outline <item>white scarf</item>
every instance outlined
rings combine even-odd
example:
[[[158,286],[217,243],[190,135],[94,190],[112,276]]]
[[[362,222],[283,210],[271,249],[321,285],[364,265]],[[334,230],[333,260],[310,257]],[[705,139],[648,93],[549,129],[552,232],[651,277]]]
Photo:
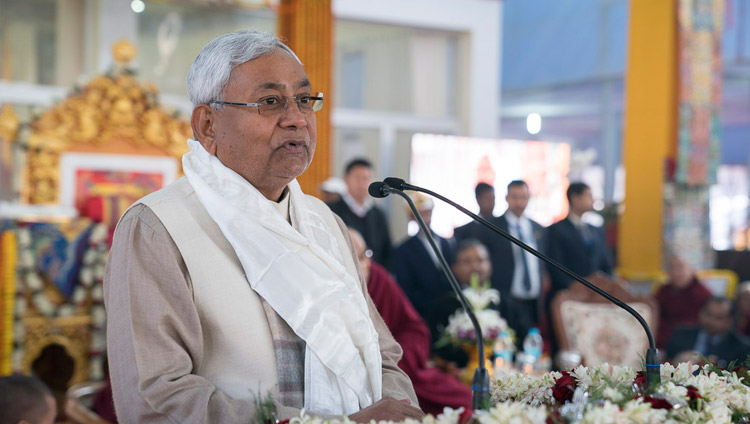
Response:
[[[296,179],[289,184],[290,216],[294,226],[290,225],[255,187],[204,149],[198,141],[190,139],[188,143],[191,151],[183,156],[183,170],[200,201],[235,250],[250,285],[289,325],[298,336],[306,342],[305,363],[305,409],[319,413],[348,415],[379,401],[382,396],[382,364],[377,333],[370,318],[367,304],[357,278],[346,271],[341,253],[331,232],[340,230],[330,228],[302,192]]]

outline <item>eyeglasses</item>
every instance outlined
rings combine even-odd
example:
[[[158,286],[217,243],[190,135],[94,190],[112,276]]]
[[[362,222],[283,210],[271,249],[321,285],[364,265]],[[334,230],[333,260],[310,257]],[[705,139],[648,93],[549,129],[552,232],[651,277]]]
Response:
[[[315,96],[309,95],[299,95],[295,97],[275,96],[269,96],[259,99],[257,103],[249,103],[231,102],[216,100],[209,101],[208,104],[214,104],[238,106],[252,107],[256,107],[260,115],[265,116],[276,116],[281,114],[287,110],[290,98],[297,104],[298,110],[302,113],[310,113],[319,111],[323,105],[323,92],[317,92]]]

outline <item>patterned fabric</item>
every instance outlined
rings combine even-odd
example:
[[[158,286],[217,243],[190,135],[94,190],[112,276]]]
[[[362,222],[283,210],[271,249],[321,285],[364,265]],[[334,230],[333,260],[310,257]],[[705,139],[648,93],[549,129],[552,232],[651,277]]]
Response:
[[[302,409],[304,405],[304,378],[305,342],[295,334],[289,326],[267,302],[261,298],[263,306],[273,338],[273,344],[276,357],[277,371],[279,382],[279,398],[275,400],[284,406]]]
[[[87,248],[90,236],[94,226],[90,219],[76,219],[62,224],[52,223],[34,223],[29,226],[32,242],[31,247],[33,255],[36,259],[38,272],[47,280],[51,282],[66,296],[71,296],[77,283],[84,252]]]
[[[570,349],[579,351],[585,359],[585,363],[590,367],[608,363],[612,365],[628,366],[636,368],[641,366],[641,357],[648,347],[648,341],[644,332],[638,321],[625,311],[616,306],[604,303],[600,304],[574,301],[565,301],[560,306],[560,313]],[[648,323],[653,324],[652,310],[646,303],[631,303],[630,306],[643,316]]]

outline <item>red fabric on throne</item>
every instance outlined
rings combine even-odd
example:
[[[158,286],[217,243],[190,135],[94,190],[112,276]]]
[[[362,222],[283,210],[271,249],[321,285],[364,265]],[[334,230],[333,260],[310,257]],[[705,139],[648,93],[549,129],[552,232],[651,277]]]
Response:
[[[373,262],[368,281],[368,291],[375,305],[395,339],[402,347],[404,354],[398,365],[411,378],[420,406],[425,413],[440,414],[446,406],[454,408],[463,407],[467,410],[471,410],[472,398],[470,389],[464,385],[456,378],[428,365],[431,337],[426,325],[396,282],[384,268]]]

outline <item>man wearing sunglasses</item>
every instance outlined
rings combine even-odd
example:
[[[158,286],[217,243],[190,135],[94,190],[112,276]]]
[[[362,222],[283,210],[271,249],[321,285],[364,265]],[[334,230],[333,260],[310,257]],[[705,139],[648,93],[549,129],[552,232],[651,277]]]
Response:
[[[313,91],[300,60],[272,34],[243,30],[216,38],[201,51],[188,72],[187,88],[194,107],[191,121],[195,139],[187,140],[191,151],[182,158],[185,178],[140,200],[123,215],[117,228],[105,278],[105,299],[108,315],[108,350],[115,407],[121,422],[247,423],[260,418],[257,408],[270,395],[277,419],[297,417],[303,407],[309,414],[330,417],[348,415],[353,421],[396,420],[422,417],[410,381],[396,366],[402,353],[369,299],[355,252],[343,223],[320,201],[303,193],[295,179],[307,169],[314,155],[316,140],[315,112],[323,106],[323,94]]]

